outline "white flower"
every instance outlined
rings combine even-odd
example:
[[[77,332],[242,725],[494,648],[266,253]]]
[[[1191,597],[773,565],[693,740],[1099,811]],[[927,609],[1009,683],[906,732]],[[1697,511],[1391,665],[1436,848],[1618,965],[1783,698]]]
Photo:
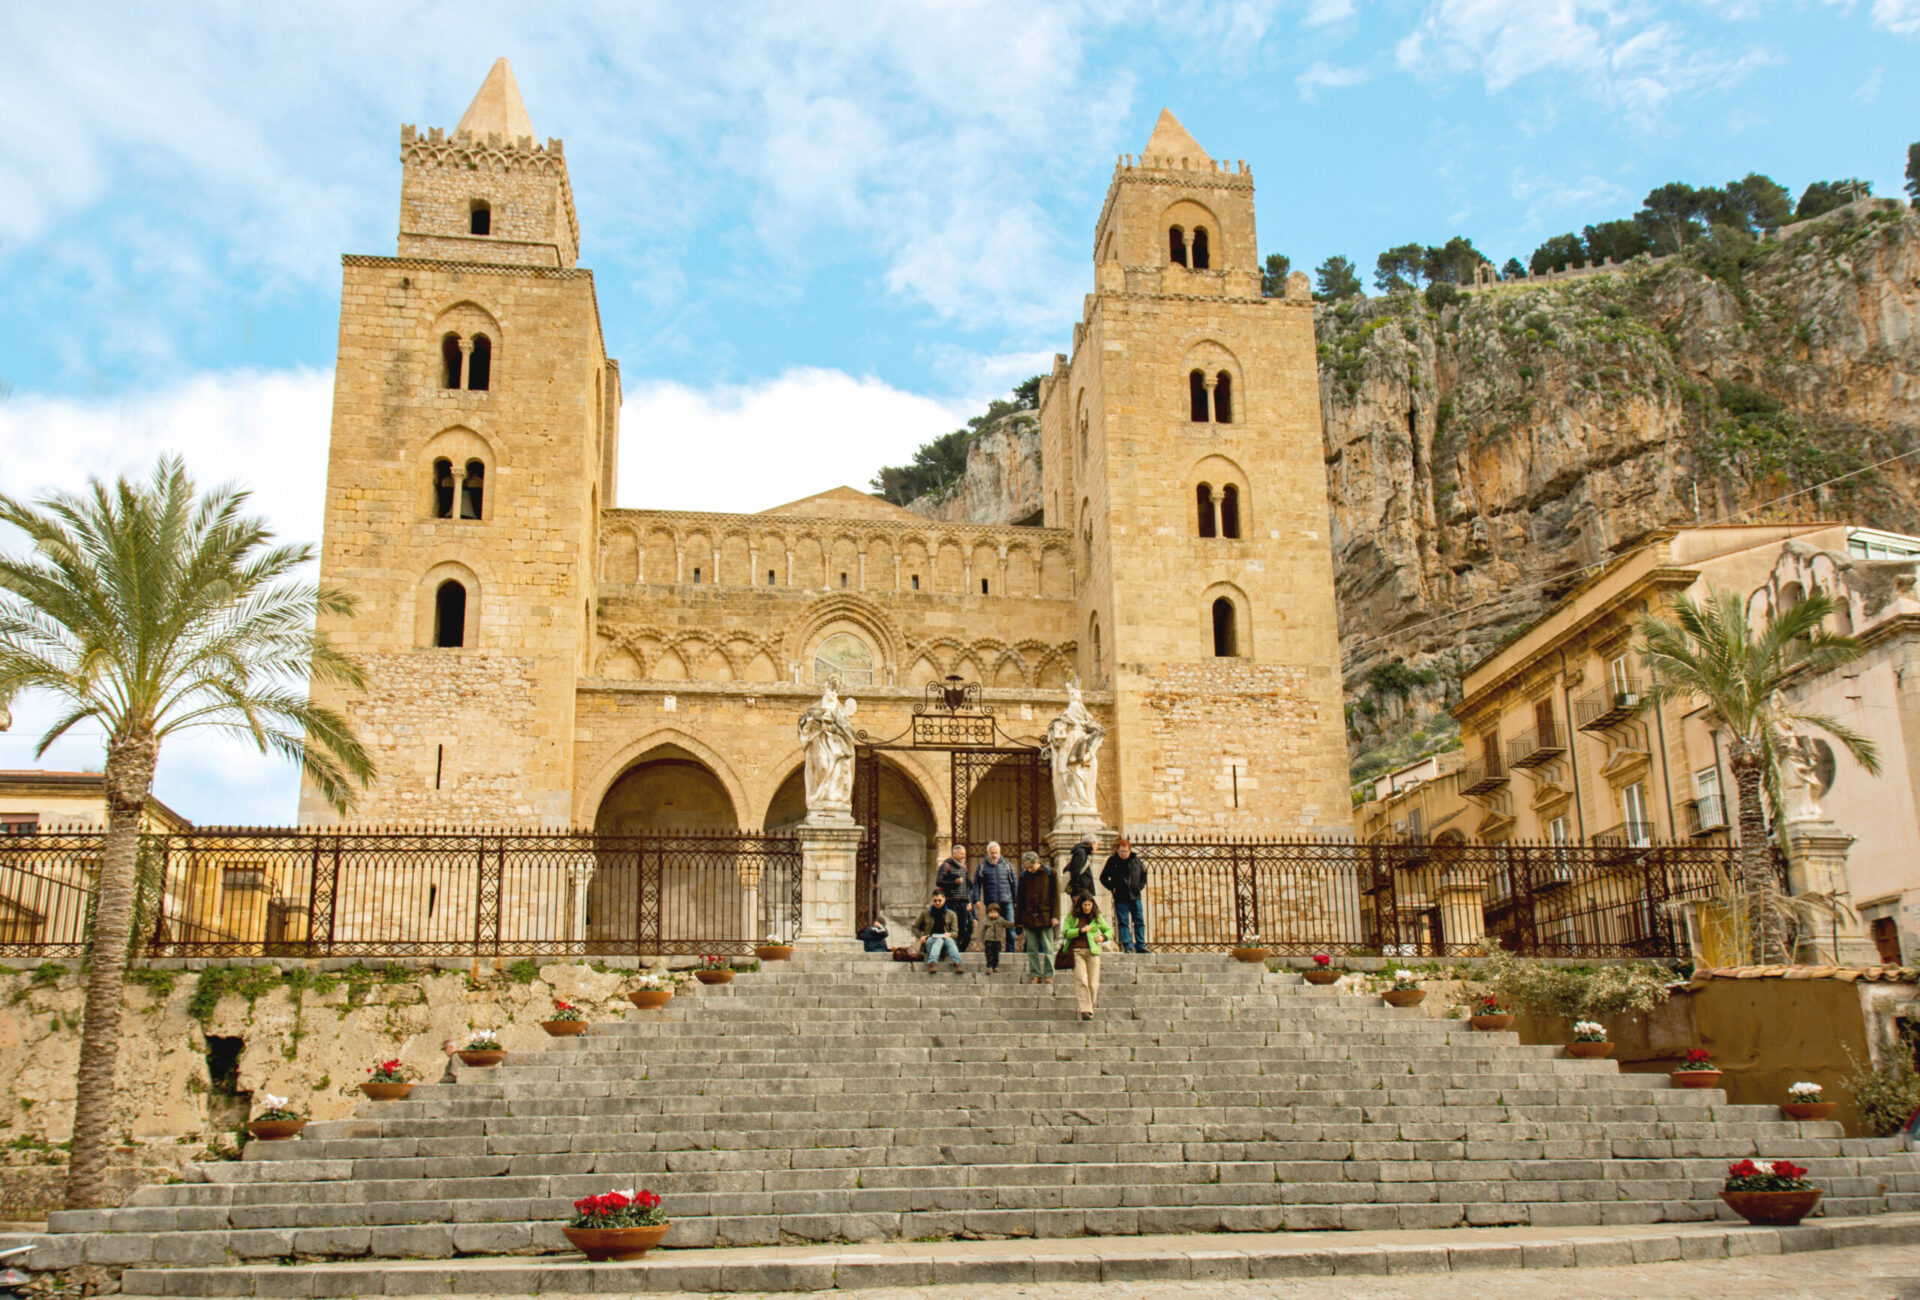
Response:
[[[1760,1175],[1771,1175],[1774,1171],[1773,1163],[1769,1161],[1754,1161],[1755,1166]]]
[[[1579,1021],[1572,1027],[1575,1034],[1595,1034],[1604,1033],[1604,1026],[1599,1023],[1590,1021]]]
[[[287,1104],[288,1099],[269,1093],[262,1093],[261,1100],[265,1109],[274,1110],[284,1108]]]
[[[632,1188],[626,1189],[614,1189],[612,1194],[623,1196],[631,1200],[635,1198],[637,1192]]]
[[[1395,979],[1402,981],[1412,981],[1414,977],[1412,971],[1405,969],[1399,969],[1395,971]]]
[[[1789,1095],[1796,1098],[1807,1099],[1818,1098],[1823,1092],[1823,1086],[1813,1082],[1803,1081],[1792,1084],[1788,1090]]]

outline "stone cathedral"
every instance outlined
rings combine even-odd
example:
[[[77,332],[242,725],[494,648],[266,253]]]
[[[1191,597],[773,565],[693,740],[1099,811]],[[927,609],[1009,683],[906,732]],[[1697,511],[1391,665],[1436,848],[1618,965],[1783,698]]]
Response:
[[[380,766],[355,823],[577,827],[609,833],[787,828],[805,815],[797,719],[832,677],[856,700],[864,750],[853,797],[887,895],[918,896],[950,835],[1031,848],[1048,793],[1028,780],[1029,755],[1076,679],[1106,735],[1097,786],[1100,819],[1110,831],[1347,836],[1345,749],[1312,310],[1305,275],[1294,274],[1283,297],[1261,296],[1251,170],[1213,158],[1164,111],[1140,155],[1120,159],[1093,228],[1093,284],[1070,345],[1041,383],[1045,518],[1036,527],[940,524],[845,486],[745,515],[625,507],[614,496],[620,442],[621,371],[608,354],[560,140],[538,142],[508,64],[499,60],[454,130],[402,128],[398,256],[345,256],[321,580],[358,598],[358,612],[325,628],[367,670],[367,690],[327,696],[356,722]],[[624,453],[641,458],[673,429],[632,429]],[[334,820],[308,790],[302,822]]]

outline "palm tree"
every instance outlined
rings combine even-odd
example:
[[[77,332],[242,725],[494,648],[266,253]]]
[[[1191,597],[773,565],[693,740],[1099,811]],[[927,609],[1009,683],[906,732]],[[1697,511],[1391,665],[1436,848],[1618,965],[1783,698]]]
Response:
[[[1670,619],[1647,613],[1638,620],[1642,660],[1653,681],[1653,700],[1699,700],[1709,706],[1711,720],[1729,734],[1728,759],[1737,789],[1740,848],[1740,875],[1749,925],[1749,950],[1754,961],[1775,962],[1785,959],[1778,891],[1762,809],[1763,789],[1777,796],[1777,772],[1789,731],[1800,728],[1818,729],[1838,740],[1869,775],[1881,771],[1874,743],[1829,715],[1793,710],[1782,691],[1791,678],[1822,673],[1858,659],[1862,648],[1856,639],[1827,632],[1823,623],[1839,606],[1831,597],[1818,592],[1785,611],[1775,611],[1758,631],[1750,625],[1745,599],[1735,591],[1714,588],[1700,602],[1683,595],[1674,600]]]
[[[362,673],[314,630],[317,614],[352,614],[353,599],[294,576],[314,556],[311,545],[272,545],[264,521],[241,514],[249,494],[229,485],[199,496],[179,460],[166,457],[145,482],[92,483],[84,494],[50,494],[32,506],[0,494],[0,521],[21,530],[32,546],[22,558],[0,553],[0,704],[29,689],[60,699],[65,711],[39,741],[36,757],[75,725],[91,722],[104,730],[107,827],[99,867],[66,1203],[75,1208],[99,1207],[104,1198],[108,1129],[134,898],[138,840],[162,741],[187,727],[215,727],[298,761],[320,792],[342,812],[373,775],[372,763],[344,716],[308,702],[304,679],[361,687]]]

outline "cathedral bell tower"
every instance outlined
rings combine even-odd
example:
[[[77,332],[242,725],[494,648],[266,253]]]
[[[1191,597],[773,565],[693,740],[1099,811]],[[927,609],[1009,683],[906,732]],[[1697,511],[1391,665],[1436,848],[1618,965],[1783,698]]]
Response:
[[[1163,111],[1143,153],[1117,164],[1094,235],[1095,288],[1074,331],[1072,356],[1059,356],[1041,390],[1046,522],[1075,531],[1080,672],[1089,686],[1114,692],[1121,825],[1126,829],[1349,835],[1344,728],[1312,306],[1305,275],[1294,273],[1282,298],[1262,297],[1251,171],[1212,159],[1170,112]]]
[[[453,134],[402,127],[398,257],[346,256],[344,267],[320,580],[358,598],[355,617],[326,619],[326,631],[368,674],[366,692],[314,691],[352,719],[379,766],[378,778],[354,812],[356,821],[566,826],[571,819],[575,689],[591,644],[599,507],[613,492],[620,393],[617,364],[605,354],[591,273],[577,266],[579,230],[561,142],[536,143],[511,67],[497,60]],[[302,823],[333,820],[324,802],[308,788],[302,793]]]

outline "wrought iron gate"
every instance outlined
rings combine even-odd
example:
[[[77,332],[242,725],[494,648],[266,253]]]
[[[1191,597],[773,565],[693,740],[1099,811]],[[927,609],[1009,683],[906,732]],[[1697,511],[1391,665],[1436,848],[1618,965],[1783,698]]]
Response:
[[[1054,819],[1051,779],[1043,749],[1003,733],[992,708],[982,702],[978,685],[950,675],[944,682],[929,683],[906,731],[881,741],[859,732],[852,810],[864,833],[857,860],[856,892],[858,925],[864,929],[878,911],[881,858],[880,786],[882,754],[891,751],[946,754],[949,766],[951,818],[944,839],[966,843],[978,862],[988,841],[998,841],[1003,855],[1017,863],[1025,850],[1047,853],[1046,837]]]

